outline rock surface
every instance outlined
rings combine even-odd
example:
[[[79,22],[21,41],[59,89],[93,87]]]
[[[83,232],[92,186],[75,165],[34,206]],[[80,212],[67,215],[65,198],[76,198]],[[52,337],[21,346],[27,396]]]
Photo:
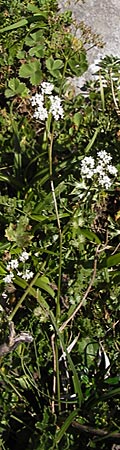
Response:
[[[99,34],[104,44],[104,48],[94,48],[88,51],[88,55],[89,69],[84,76],[77,79],[77,85],[80,86],[84,84],[84,81],[90,78],[94,72],[96,62],[103,58],[104,56],[108,55],[108,56],[112,55],[120,59],[120,0],[77,0],[79,1],[71,0],[58,0],[58,4],[61,11],[67,10],[71,10],[73,14],[73,18],[78,22],[84,21],[86,25],[91,27],[93,32]],[[77,36],[80,36],[80,31],[78,31]]]

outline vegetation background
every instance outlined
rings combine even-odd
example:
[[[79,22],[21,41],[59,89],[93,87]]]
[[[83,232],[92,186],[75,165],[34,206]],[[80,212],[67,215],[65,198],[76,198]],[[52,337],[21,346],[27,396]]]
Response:
[[[119,106],[120,98],[120,63],[118,59],[107,57],[102,62],[96,80],[86,84],[80,94],[76,96],[69,78],[82,75],[88,67],[85,45],[100,45],[99,38],[83,28],[81,41],[71,34],[72,17],[70,10],[58,15],[57,3],[53,0],[7,1],[2,0],[0,19],[1,51],[1,124],[0,177],[1,203],[0,224],[1,240],[0,244],[1,338],[0,354],[1,358],[1,407],[0,444],[2,450],[27,450],[80,449],[93,448],[103,450],[118,449],[120,438],[119,409],[119,349],[120,245],[119,241],[120,231],[120,126],[119,122],[120,114]],[[84,158],[93,158],[96,163],[103,151],[112,158],[112,163],[116,170],[117,176],[112,176],[109,188],[100,184],[98,174],[88,178],[81,170]],[[60,100],[57,120],[54,111],[50,113],[50,98],[48,93],[45,97],[45,106],[48,112],[46,120],[36,119],[35,110],[30,98],[40,93],[43,81],[53,85],[53,102]],[[60,116],[60,105],[63,112]]]

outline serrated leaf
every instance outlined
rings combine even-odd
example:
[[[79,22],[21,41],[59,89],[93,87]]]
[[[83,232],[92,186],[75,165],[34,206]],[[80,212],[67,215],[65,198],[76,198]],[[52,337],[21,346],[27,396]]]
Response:
[[[19,70],[19,76],[23,78],[30,78],[31,83],[34,85],[39,84],[42,78],[41,64],[40,63],[38,60],[36,60],[33,62],[26,63],[21,66]]]
[[[58,59],[54,61],[52,70],[55,71],[53,70],[58,70],[62,68],[64,65],[62,61]]]
[[[25,51],[21,50],[18,50],[17,54],[16,55],[17,58],[20,59],[24,59],[25,57]]]
[[[15,96],[15,92],[8,88],[6,89],[5,90],[5,94],[6,98],[14,97]]]
[[[51,70],[50,73],[53,77],[58,79],[58,78],[62,77],[62,75],[60,71],[56,70]]]
[[[29,78],[31,76],[32,70],[31,63],[25,63],[24,65],[23,63],[19,70],[19,73],[20,77],[27,78]]]
[[[77,76],[81,76],[84,72],[86,69],[87,71],[88,66],[86,58],[86,54],[82,52],[80,53],[82,54],[77,55],[77,54],[68,60],[68,64],[72,72]]]
[[[31,34],[27,36],[25,40],[25,44],[30,47],[34,46],[34,39],[32,38],[32,34]]]
[[[43,40],[43,35],[41,31],[42,30],[39,30],[34,33],[31,33],[30,35],[32,38],[35,44],[36,43],[41,42],[42,44]]]
[[[35,73],[32,74],[30,78],[31,84],[34,85],[39,85],[39,84],[42,79],[42,71],[38,70],[36,70]]]
[[[53,77],[59,78],[58,77],[62,74],[59,71],[59,69],[63,67],[64,64],[63,63],[61,60],[55,60],[55,62],[52,56],[46,60],[46,66],[49,71]]]
[[[35,56],[41,58],[45,57],[44,56],[44,49],[43,45],[38,45],[34,47],[32,47],[29,51],[29,55],[31,56]]]
[[[35,15],[35,13],[38,14],[39,12],[39,8],[37,6],[30,4],[27,5],[27,10],[30,12],[34,13]]]
[[[43,44],[44,41],[42,32],[40,30],[38,31],[34,32],[36,33],[32,33],[26,37],[25,42],[26,45],[32,47],[30,46],[34,46],[36,44]]]
[[[8,89],[5,90],[5,94],[7,98],[12,97],[16,95],[18,95],[22,97],[28,95],[29,91],[30,90],[26,87],[25,83],[21,82],[20,81],[20,80],[16,78],[13,78],[9,80],[8,85]]]
[[[51,71],[53,68],[54,60],[52,56],[50,57],[46,60],[46,66],[49,71]]]

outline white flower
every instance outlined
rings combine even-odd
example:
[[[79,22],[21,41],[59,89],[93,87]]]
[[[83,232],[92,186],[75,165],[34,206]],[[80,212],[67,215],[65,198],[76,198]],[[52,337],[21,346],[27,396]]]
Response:
[[[33,118],[34,116],[37,120],[44,121],[46,118],[47,120],[48,114],[47,109],[43,106],[41,105],[42,106],[38,106],[38,107],[35,111],[33,115]]]
[[[54,85],[51,83],[47,82],[43,82],[41,83],[42,89],[42,93],[46,94],[47,95],[51,95],[52,92],[54,88]]]
[[[33,97],[32,95],[31,102],[32,106],[37,106],[35,105],[41,106],[42,105],[43,107],[44,100],[44,96],[45,95],[36,93]]]
[[[97,156],[96,167],[95,166],[95,162],[94,158],[90,157],[86,157],[82,160],[81,165],[81,175],[83,179],[89,179],[94,177],[94,175],[97,175],[97,180],[99,185],[107,189],[111,186],[112,182],[112,181],[108,175],[109,174],[115,176],[117,175],[117,169],[111,164],[110,163],[112,159],[111,155],[104,150],[100,150],[102,151],[97,152]]]
[[[111,155],[104,150],[100,150],[102,151],[97,152],[97,156],[99,163],[101,159],[102,164],[106,165],[110,163],[112,159]]]
[[[6,284],[10,284],[13,278],[14,278],[14,275],[11,271],[10,274],[8,274],[5,278],[4,276],[3,280]]]
[[[26,261],[29,259],[29,254],[24,250],[19,257],[19,260],[24,263]]]
[[[106,174],[105,176],[104,172],[102,178],[101,175],[98,179],[98,181],[101,186],[107,188],[105,189],[109,189],[109,188],[111,185],[112,184],[110,179]]]
[[[102,177],[102,175],[104,172],[103,173],[104,169],[104,168],[102,164],[98,164],[95,169],[95,173],[98,174],[100,174]]]
[[[82,178],[88,178],[88,179],[92,177],[94,174],[95,169],[94,168],[94,158],[92,157],[86,157],[82,160],[81,165],[81,172]]]
[[[15,260],[11,260],[7,265],[7,270],[16,269],[17,269],[17,268],[19,264],[17,259],[13,259]]]
[[[56,96],[51,95],[50,98],[51,105],[50,107],[50,111],[55,119],[57,121],[60,117],[63,118],[64,112],[64,111],[61,105],[61,98],[60,100],[59,96],[56,95]]]
[[[33,117],[37,119],[37,120],[44,121],[48,118],[48,113],[51,112],[56,121],[57,120],[60,118],[63,118],[64,113],[63,109],[61,105],[61,99],[57,95],[55,96],[51,95],[52,92],[54,88],[54,86],[52,83],[44,82],[41,85],[42,93],[40,94],[36,93],[33,97],[32,95],[31,102],[32,106],[35,106],[35,111],[33,115]],[[47,111],[46,107],[44,105],[44,94],[49,95],[50,103],[50,109]]]
[[[27,280],[31,279],[34,275],[34,273],[33,272],[28,270],[27,268],[26,270],[22,276],[23,279]]]
[[[17,270],[17,274],[20,278],[22,276],[22,272],[18,271]]]
[[[114,167],[116,166],[109,165],[108,168],[109,173],[114,176],[117,176],[117,172],[118,172],[116,168]]]
[[[41,94],[36,93],[33,97],[32,95],[31,102],[32,106],[35,106],[36,108],[34,113],[33,116],[34,117],[38,120],[43,121],[48,117],[48,113],[46,108],[44,106],[44,97],[43,93]]]

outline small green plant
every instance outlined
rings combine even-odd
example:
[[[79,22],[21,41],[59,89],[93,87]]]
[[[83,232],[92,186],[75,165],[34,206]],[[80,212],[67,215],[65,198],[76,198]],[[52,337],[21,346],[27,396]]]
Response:
[[[77,96],[67,78],[82,75],[87,68],[87,57],[83,42],[72,35],[69,28],[72,22],[71,13],[58,14],[56,2],[52,0],[38,0],[22,3],[17,0],[13,3],[2,1],[1,24],[2,108],[1,121],[2,129],[1,138],[0,201],[1,208],[0,219],[1,242],[0,247],[0,268],[1,316],[0,320],[1,338],[0,354],[1,358],[1,448],[6,450],[26,448],[26,450],[80,449],[97,448],[109,450],[119,437],[118,400],[120,391],[119,384],[119,366],[118,361],[119,349],[118,328],[119,324],[118,313],[120,292],[119,285],[119,266],[120,262],[119,241],[120,197],[119,156],[119,61],[111,57],[102,61],[98,77],[95,81],[86,84],[87,98],[82,92]],[[88,39],[87,30],[83,30],[83,40]]]

